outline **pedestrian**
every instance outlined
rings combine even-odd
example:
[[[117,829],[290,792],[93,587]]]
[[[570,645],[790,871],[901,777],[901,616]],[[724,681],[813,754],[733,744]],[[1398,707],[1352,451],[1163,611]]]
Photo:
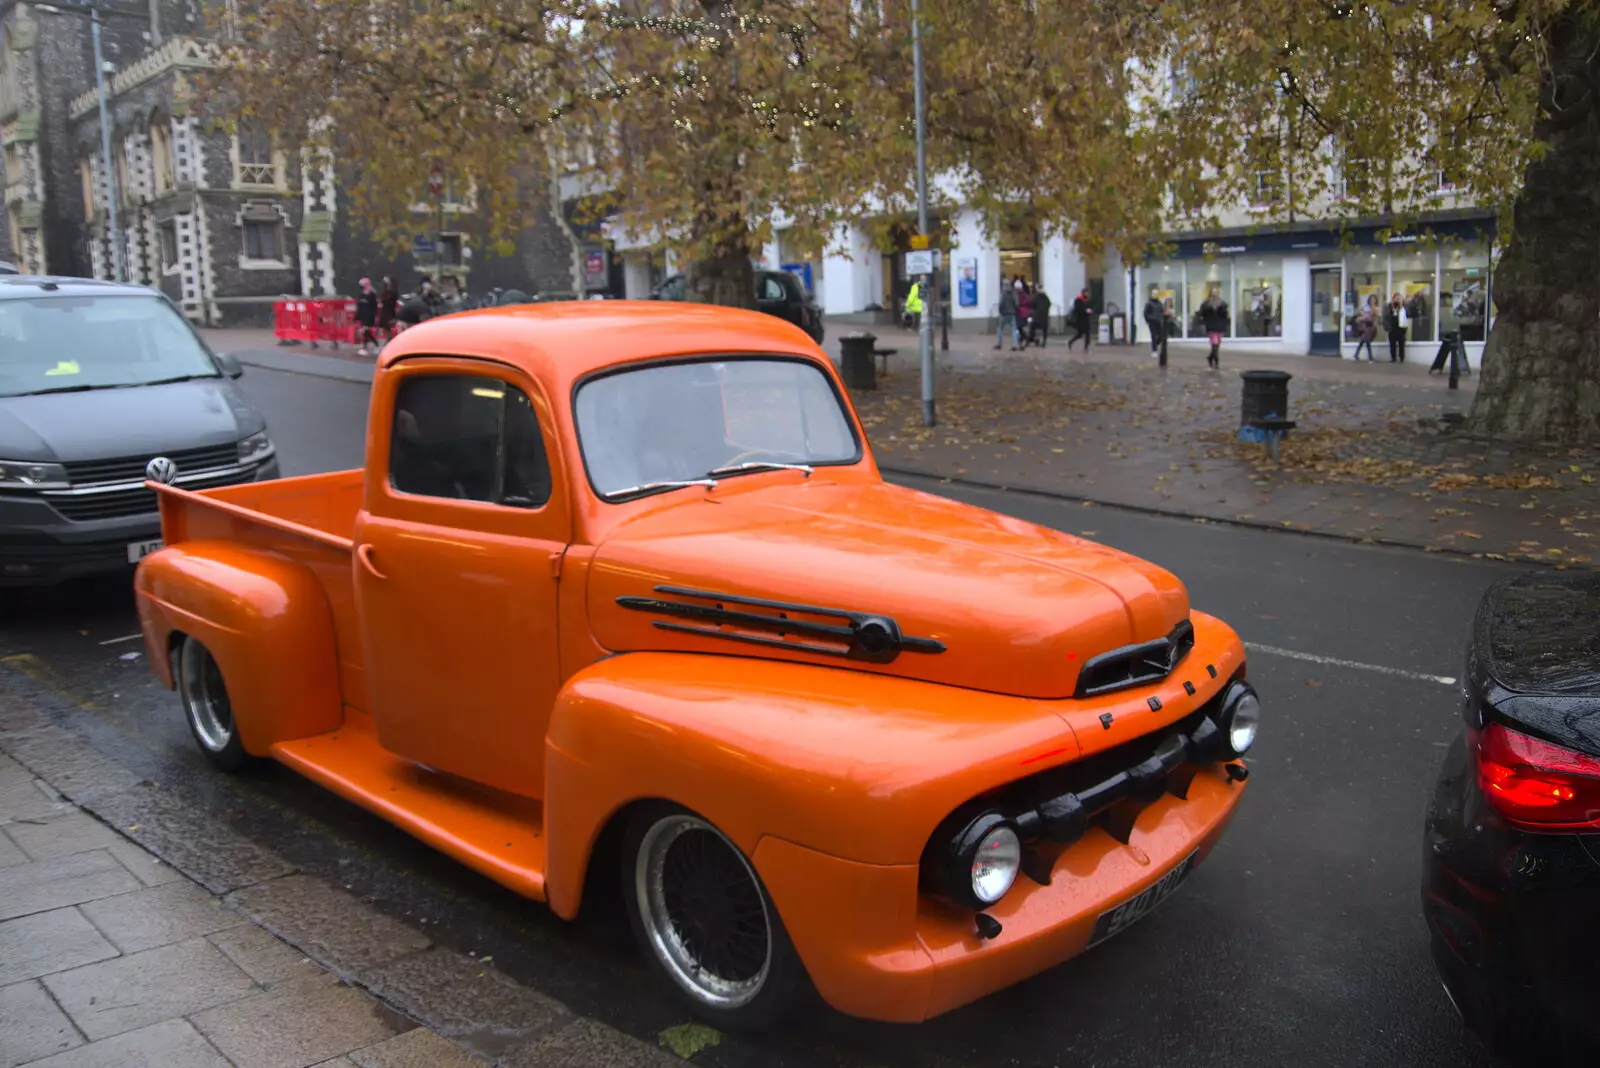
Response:
[[[1409,323],[1409,315],[1398,293],[1393,293],[1389,304],[1384,310],[1384,325],[1388,335],[1391,362],[1403,363],[1405,359],[1406,334]]]
[[[904,326],[909,329],[920,325],[920,317],[923,311],[923,302],[920,291],[920,281],[913,281],[904,302]]]
[[[1151,357],[1158,357],[1161,344],[1165,336],[1166,309],[1159,295],[1159,290],[1153,286],[1149,289],[1149,297],[1143,309],[1143,316],[1150,334],[1151,344]]]
[[[359,327],[360,355],[375,355],[378,347],[375,329],[377,322],[379,298],[370,278],[362,277],[359,282],[361,292],[357,299],[355,317]]]
[[[1091,341],[1090,335],[1093,316],[1093,310],[1089,304],[1089,291],[1085,286],[1074,299],[1069,316],[1069,324],[1074,332],[1068,341],[1066,347],[1070,351],[1074,342],[1081,339],[1084,344],[1084,349],[1086,353]]]
[[[430,316],[438,314],[443,304],[443,297],[430,277],[424,276],[420,281],[418,290],[416,295],[427,305]]]
[[[1049,316],[1051,308],[1051,299],[1044,290],[1040,289],[1033,296],[1032,313],[1030,323],[1030,329],[1034,342],[1043,348],[1047,345],[1049,326]]]
[[[377,304],[376,324],[380,339],[385,339],[392,335],[400,303],[396,286],[392,277],[386,276],[382,279],[382,285]]]
[[[1019,326],[1020,342],[1019,347],[1025,349],[1029,342],[1029,337],[1034,298],[1025,281],[1017,292],[1017,319]]]
[[[1017,313],[1016,286],[1006,286],[1002,288],[997,311],[998,317],[997,344],[993,347],[1000,351],[1007,335],[1011,337],[1011,350],[1016,351],[1019,343]]]
[[[1228,304],[1222,297],[1219,288],[1213,288],[1200,310],[1201,325],[1207,335],[1210,345],[1207,361],[1209,367],[1217,370],[1220,366],[1220,346],[1230,327],[1230,317]]]
[[[1377,330],[1377,318],[1374,309],[1369,306],[1364,308],[1358,316],[1355,326],[1358,343],[1354,359],[1359,363],[1361,348],[1366,347],[1369,362],[1375,362],[1372,347],[1372,343],[1375,338]]]
[[[397,316],[398,321],[408,327],[416,325],[432,317],[434,313],[432,308],[423,292],[419,291],[408,295],[401,304]]]

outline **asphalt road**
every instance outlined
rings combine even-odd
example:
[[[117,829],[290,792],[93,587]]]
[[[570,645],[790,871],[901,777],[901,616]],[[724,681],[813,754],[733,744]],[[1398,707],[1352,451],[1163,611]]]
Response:
[[[1229,620],[1252,645],[1251,675],[1266,705],[1250,795],[1221,845],[1178,894],[1138,926],[1082,958],[955,1013],[914,1028],[871,1024],[820,1011],[793,1029],[756,1040],[726,1037],[695,1062],[731,1066],[1216,1066],[1263,1065],[1475,1068],[1486,1063],[1458,1025],[1431,971],[1418,901],[1422,815],[1438,761],[1458,725],[1459,689],[1440,679],[1460,675],[1465,628],[1482,589],[1507,568],[1469,560],[1153,517],[1032,497],[921,482],[919,486],[1112,544],[1169,567],[1187,583],[1195,605]],[[655,987],[615,929],[592,923],[569,926],[281,768],[265,767],[235,779],[217,775],[196,754],[174,699],[151,679],[136,641],[115,641],[136,631],[126,580],[0,596],[0,658],[55,693],[58,717],[134,768],[312,872],[334,879],[453,948],[488,955],[511,976],[634,1035],[650,1038],[685,1018]],[[252,367],[240,385],[267,412],[286,475],[355,466],[361,462],[366,387]]]

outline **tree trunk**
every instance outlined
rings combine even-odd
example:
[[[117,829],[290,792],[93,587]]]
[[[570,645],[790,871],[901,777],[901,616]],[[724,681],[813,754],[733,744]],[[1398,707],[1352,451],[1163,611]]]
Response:
[[[741,242],[737,247],[722,249],[715,255],[691,264],[686,274],[687,299],[694,302],[741,308],[754,308],[756,295],[754,271],[748,251]]]
[[[1600,285],[1594,276],[1600,264],[1600,107],[1590,98],[1600,67],[1593,62],[1597,32],[1571,16],[1559,19],[1545,37],[1551,66],[1545,75],[1546,98],[1565,103],[1564,109],[1547,109],[1534,134],[1551,149],[1529,167],[1515,207],[1514,234],[1493,277],[1492,291],[1498,314],[1485,348],[1481,380],[1467,426],[1474,432],[1529,442],[1600,443]]]

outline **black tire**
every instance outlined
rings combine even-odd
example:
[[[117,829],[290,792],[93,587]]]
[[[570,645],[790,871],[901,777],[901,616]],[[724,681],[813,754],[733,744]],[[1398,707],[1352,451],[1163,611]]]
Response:
[[[195,636],[186,636],[175,656],[175,680],[191,733],[202,753],[220,770],[231,773],[239,771],[248,763],[249,757],[242,745],[232,713],[231,702],[220,668],[206,647]]]
[[[679,1002],[704,1021],[726,1032],[767,1030],[794,1012],[811,991],[810,981],[779,916],[751,863],[712,823],[682,807],[659,802],[637,810],[628,824],[622,850],[621,879],[624,908],[642,956]],[[661,874],[661,892],[653,896],[648,889],[652,870]],[[687,962],[695,962],[697,975],[690,977]],[[703,948],[707,935],[715,945]]]

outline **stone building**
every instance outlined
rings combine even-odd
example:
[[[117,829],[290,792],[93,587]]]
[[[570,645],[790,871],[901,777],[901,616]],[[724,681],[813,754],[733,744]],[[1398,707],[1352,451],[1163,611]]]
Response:
[[[211,63],[205,0],[101,0],[102,35],[112,163],[104,167],[90,19],[78,0],[45,4],[0,0],[0,188],[4,189],[0,255],[26,272],[122,278],[163,290],[193,322],[210,325],[267,324],[273,303],[287,295],[353,295],[360,277],[394,276],[404,291],[425,274],[439,274],[446,285],[480,293],[495,286],[532,292],[571,289],[574,233],[552,220],[547,198],[529,191],[527,224],[510,256],[479,254],[487,228],[472,205],[449,197],[439,206],[423,192],[415,209],[417,236],[408,250],[381,247],[341,213],[339,161],[303,152],[268,131],[206,108],[197,79]]]

